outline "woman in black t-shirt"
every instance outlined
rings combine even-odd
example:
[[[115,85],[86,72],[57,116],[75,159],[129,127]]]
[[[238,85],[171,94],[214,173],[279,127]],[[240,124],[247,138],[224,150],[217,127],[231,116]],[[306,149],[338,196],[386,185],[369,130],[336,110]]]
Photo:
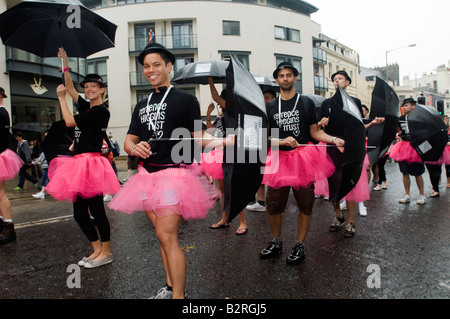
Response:
[[[110,225],[104,208],[103,199],[104,194],[114,194],[119,191],[120,185],[116,175],[111,165],[106,158],[100,155],[101,150],[110,115],[109,111],[102,101],[105,90],[105,85],[101,77],[96,74],[88,74],[85,79],[80,85],[84,88],[85,95],[89,102],[78,95],[68,72],[67,55],[61,47],[57,55],[66,63],[64,70],[66,86],[62,85],[58,86],[57,93],[61,106],[61,110],[66,126],[75,128],[74,157],[59,157],[51,161],[48,172],[50,181],[46,189],[50,195],[59,200],[69,200],[74,202],[74,217],[92,245],[94,252],[89,256],[82,259],[78,264],[87,268],[94,268],[112,262],[112,256],[110,242]],[[69,109],[65,98],[67,91],[78,105],[79,114],[74,116]],[[95,227],[90,218],[90,214],[94,219]],[[98,229],[98,235],[95,225]]]

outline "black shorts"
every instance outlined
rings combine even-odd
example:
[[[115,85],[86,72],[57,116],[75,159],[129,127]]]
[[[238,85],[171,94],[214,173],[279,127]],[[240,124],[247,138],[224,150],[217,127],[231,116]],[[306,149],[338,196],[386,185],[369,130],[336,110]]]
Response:
[[[425,167],[423,163],[412,163],[402,162],[398,162],[400,170],[403,175],[420,176],[425,173]]]
[[[269,186],[266,197],[266,202],[268,214],[273,215],[282,214],[285,210],[287,205],[289,194],[291,187],[283,187],[279,189],[275,189]],[[311,215],[313,211],[313,206],[315,201],[314,184],[308,188],[300,188],[296,190],[292,188],[294,197],[297,203],[300,212],[306,215]]]
[[[135,170],[137,170],[139,166],[139,157],[135,156],[128,156],[127,161],[127,165],[128,169]]]

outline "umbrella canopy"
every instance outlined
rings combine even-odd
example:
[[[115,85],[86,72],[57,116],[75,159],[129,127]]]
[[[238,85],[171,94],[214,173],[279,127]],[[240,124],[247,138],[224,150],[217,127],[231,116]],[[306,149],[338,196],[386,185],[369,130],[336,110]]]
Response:
[[[304,96],[308,97],[309,98],[314,102],[316,109],[320,109],[320,108],[322,104],[325,99],[325,97],[319,95],[311,94],[305,94]]]
[[[342,174],[340,184],[332,187],[338,187],[339,192],[331,192],[332,185],[330,185],[330,196],[333,193],[337,194],[335,198],[330,198],[330,201],[338,202],[344,198],[356,185],[360,178],[366,153],[365,146],[365,138],[366,140],[365,127],[361,118],[361,114],[357,106],[354,101],[340,86],[336,93],[336,97],[342,100],[344,116],[344,136],[345,142],[344,161],[342,167]]]
[[[396,136],[398,127],[399,105],[399,98],[392,88],[384,81],[377,76],[375,86],[372,95],[372,101],[370,114],[369,118],[384,117],[385,119],[385,123],[380,125],[375,125],[368,130],[368,145],[377,147],[368,150],[367,152],[371,164],[373,165],[381,158],[385,155]]]
[[[418,153],[423,161],[438,161],[442,155],[448,141],[447,127],[445,123],[442,119],[439,113],[435,108],[423,105],[417,104],[412,114],[408,118],[408,123],[410,134],[410,144]]]
[[[74,139],[75,135],[75,131],[74,127],[67,127],[63,119],[59,121],[53,122],[50,128],[41,145],[42,151],[44,152],[46,159],[48,163],[59,155],[69,155],[70,153],[69,149]]]
[[[178,71],[173,77],[172,82],[178,84],[199,84],[208,85],[208,77],[212,77],[215,84],[216,83],[226,83],[226,70],[230,62],[226,61],[206,60],[204,61],[199,61],[191,63],[185,66]]]
[[[35,132],[40,133],[44,131],[40,128],[34,125],[28,123],[20,122],[12,126],[12,129],[20,131],[24,131]]]
[[[227,92],[226,107],[224,111],[224,123],[226,130],[232,129],[237,131],[236,144],[233,150],[235,156],[230,156],[230,149],[226,147],[223,167],[225,192],[224,207],[229,223],[243,210],[248,203],[254,200],[257,191],[261,184],[263,176],[262,167],[267,155],[267,134],[268,122],[264,98],[261,90],[255,79],[241,63],[231,54],[231,61],[227,70],[226,76]]]
[[[79,0],[25,0],[0,15],[0,36],[5,45],[21,49],[43,57],[55,57],[59,47],[63,47],[73,57],[85,58],[94,53],[114,46],[114,39],[117,26],[88,9]]]
[[[279,86],[276,82],[274,78],[270,76],[254,74],[253,76],[263,92],[267,91],[265,90],[271,89],[275,91],[276,92],[280,92],[280,90]]]

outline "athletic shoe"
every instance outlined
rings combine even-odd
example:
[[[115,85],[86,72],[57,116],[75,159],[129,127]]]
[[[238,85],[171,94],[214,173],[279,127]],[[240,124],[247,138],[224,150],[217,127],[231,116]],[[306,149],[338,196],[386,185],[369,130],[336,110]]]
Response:
[[[270,242],[267,248],[263,249],[260,253],[260,258],[263,259],[268,259],[279,255],[282,254],[282,242],[280,241],[278,242]]]
[[[344,202],[343,200],[340,204],[340,208],[342,212],[343,211],[347,210],[347,207],[345,199]]]
[[[39,192],[37,193],[32,195],[32,197],[39,199],[45,199],[45,193],[41,192]]]
[[[345,223],[345,219],[344,217],[340,218],[336,216],[329,228],[329,231],[332,232],[337,232]]]
[[[346,229],[344,233],[344,237],[349,238],[350,238],[354,237],[355,233],[355,227],[353,223],[348,223],[346,227]]]
[[[425,196],[421,195],[420,195],[418,200],[416,202],[417,205],[424,205],[426,204],[426,200]]]
[[[410,197],[409,195],[405,195],[405,197],[399,200],[399,203],[405,204],[410,202]]]
[[[363,202],[359,202],[361,203],[358,203],[359,215],[364,217],[367,216],[367,208],[365,207]]]
[[[265,212],[266,210],[266,205],[261,205],[257,200],[257,202],[251,205],[247,205],[246,208],[247,210],[252,211]]]
[[[157,292],[156,296],[151,297],[148,299],[172,299],[173,295],[173,292],[169,290],[167,286],[166,286],[162,288]]]
[[[107,202],[105,201],[111,201],[113,197],[111,196],[113,195],[106,194],[103,199],[103,201]]]
[[[294,265],[298,264],[305,259],[305,252],[304,245],[300,243],[297,243],[292,250],[292,251],[286,260],[286,263],[289,265]]]
[[[16,191],[23,190],[23,188],[19,186],[16,187],[12,190]]]

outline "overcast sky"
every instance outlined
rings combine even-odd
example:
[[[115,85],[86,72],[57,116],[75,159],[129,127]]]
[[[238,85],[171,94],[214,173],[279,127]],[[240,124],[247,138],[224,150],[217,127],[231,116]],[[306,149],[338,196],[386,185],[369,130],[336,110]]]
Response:
[[[355,50],[359,53],[361,66],[368,67],[382,66],[386,65],[386,52],[416,43],[417,47],[399,49],[388,53],[388,63],[398,63],[400,67],[400,82],[405,75],[415,78],[417,72],[419,78],[423,72],[430,72],[438,66],[444,64],[448,66],[450,58],[450,0],[322,0],[305,0],[320,9],[317,13],[312,14],[312,19],[321,25],[322,33]]]

